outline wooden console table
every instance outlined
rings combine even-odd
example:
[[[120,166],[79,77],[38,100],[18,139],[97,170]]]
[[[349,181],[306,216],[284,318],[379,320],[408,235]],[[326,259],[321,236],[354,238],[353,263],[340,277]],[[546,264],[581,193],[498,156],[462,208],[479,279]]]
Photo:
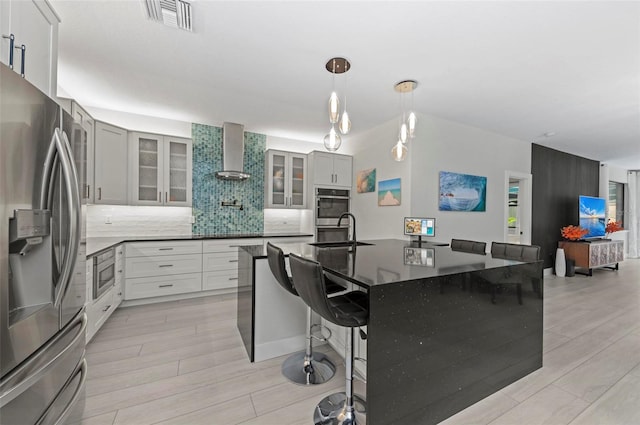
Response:
[[[588,273],[581,272],[591,277],[593,268],[601,267],[618,270],[618,263],[623,261],[623,241],[617,240],[595,240],[590,242],[576,241],[578,242],[568,241],[559,241],[559,247],[565,250],[565,258],[574,260],[576,267],[588,269]]]

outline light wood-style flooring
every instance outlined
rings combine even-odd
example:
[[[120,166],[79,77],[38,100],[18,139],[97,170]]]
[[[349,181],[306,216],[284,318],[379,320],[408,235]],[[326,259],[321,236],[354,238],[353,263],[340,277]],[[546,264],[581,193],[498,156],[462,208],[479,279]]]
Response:
[[[83,425],[163,424],[254,425],[292,425],[311,424],[314,405],[324,396],[344,389],[344,370],[341,358],[327,346],[319,347],[339,365],[336,377],[321,386],[305,387],[289,383],[280,373],[281,358],[250,364],[235,325],[236,305],[233,296],[219,296],[118,309],[86,348],[89,370]],[[640,260],[625,260],[618,271],[596,270],[593,277],[577,276],[569,278],[545,277],[545,323],[543,368],[442,422],[447,425],[476,424],[631,425],[640,423],[640,281]],[[356,390],[363,391],[363,383],[357,383]]]

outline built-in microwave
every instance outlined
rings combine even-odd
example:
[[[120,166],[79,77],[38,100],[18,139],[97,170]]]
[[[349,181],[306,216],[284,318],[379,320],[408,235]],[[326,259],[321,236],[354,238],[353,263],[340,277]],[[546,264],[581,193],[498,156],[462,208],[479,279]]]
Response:
[[[93,257],[93,267],[94,271],[93,280],[93,299],[96,299],[115,284],[115,248],[111,248]]]
[[[339,218],[343,213],[349,212],[350,202],[350,194],[349,190],[343,189],[338,189],[316,188],[315,195],[315,221],[316,227],[321,226],[337,226]]]

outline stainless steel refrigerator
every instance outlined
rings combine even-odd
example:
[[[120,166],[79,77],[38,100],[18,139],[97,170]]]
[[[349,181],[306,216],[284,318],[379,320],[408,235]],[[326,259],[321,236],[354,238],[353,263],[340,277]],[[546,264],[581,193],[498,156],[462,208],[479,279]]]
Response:
[[[86,160],[86,133],[58,104],[4,65],[0,64],[0,349],[0,424],[60,424],[77,420],[84,406],[84,387],[87,371],[85,352],[86,315],[84,309],[86,294],[86,251],[84,247],[83,195]]]

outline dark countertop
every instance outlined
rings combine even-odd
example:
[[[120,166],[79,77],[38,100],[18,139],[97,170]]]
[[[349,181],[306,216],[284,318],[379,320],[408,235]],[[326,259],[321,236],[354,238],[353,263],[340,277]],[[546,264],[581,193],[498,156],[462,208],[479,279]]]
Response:
[[[139,242],[179,240],[197,240],[220,239],[239,239],[262,238],[276,238],[299,237],[313,237],[313,234],[305,233],[253,233],[249,234],[245,233],[237,234],[194,235],[153,236],[124,236],[102,237],[90,237],[86,238],[86,245],[87,249],[86,253],[87,257],[91,256],[103,250],[125,242]]]
[[[516,261],[494,258],[490,255],[475,254],[453,251],[448,247],[435,246],[427,248],[419,248],[407,241],[391,239],[387,240],[371,240],[361,241],[373,244],[358,246],[354,253],[351,248],[320,248],[304,243],[282,243],[277,245],[287,254],[292,253],[319,261],[328,270],[347,280],[365,287],[433,278],[467,272],[494,269],[522,263]],[[266,258],[266,250],[261,246],[241,247],[255,258]]]

